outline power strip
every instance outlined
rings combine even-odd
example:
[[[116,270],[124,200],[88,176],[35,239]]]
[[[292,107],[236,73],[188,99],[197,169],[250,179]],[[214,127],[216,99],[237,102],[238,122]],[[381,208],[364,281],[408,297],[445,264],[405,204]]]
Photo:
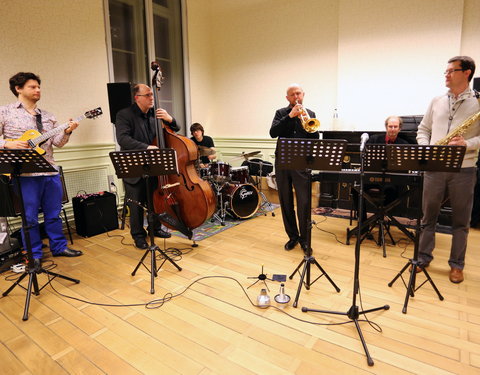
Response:
[[[25,265],[20,263],[11,266],[11,270],[16,273],[21,273],[25,272]]]

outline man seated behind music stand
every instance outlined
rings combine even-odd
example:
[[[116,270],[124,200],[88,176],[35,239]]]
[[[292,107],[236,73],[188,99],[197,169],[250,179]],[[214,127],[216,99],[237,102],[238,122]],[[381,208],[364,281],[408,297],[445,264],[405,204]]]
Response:
[[[367,144],[409,144],[410,142],[400,136],[399,134],[402,128],[403,121],[399,116],[388,116],[385,121],[385,126],[386,132],[374,135],[373,135],[368,139]],[[365,193],[373,195],[382,194],[384,198],[383,202],[383,206],[386,206],[397,199],[400,193],[399,186],[391,184],[384,184],[383,187],[379,184],[365,184]],[[355,206],[358,207],[358,193],[356,190],[352,190],[352,194]],[[363,219],[366,220],[367,216],[367,210],[364,210],[363,215]]]

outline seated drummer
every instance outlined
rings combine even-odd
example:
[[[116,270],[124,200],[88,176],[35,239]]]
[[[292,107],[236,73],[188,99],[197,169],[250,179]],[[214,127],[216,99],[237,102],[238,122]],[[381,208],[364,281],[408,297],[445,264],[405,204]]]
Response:
[[[212,138],[208,136],[204,135],[204,129],[202,125],[198,123],[195,123],[191,125],[190,129],[192,137],[191,138],[199,148],[201,156],[200,157],[200,163],[199,168],[205,168],[212,160],[216,159],[216,154],[214,146],[214,142]],[[210,155],[204,155],[208,153]]]

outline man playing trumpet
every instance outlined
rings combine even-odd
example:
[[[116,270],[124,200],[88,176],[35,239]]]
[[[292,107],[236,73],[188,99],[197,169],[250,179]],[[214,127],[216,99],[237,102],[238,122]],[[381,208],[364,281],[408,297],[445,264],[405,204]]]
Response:
[[[311,187],[308,183],[308,174],[303,170],[288,170],[276,168],[276,178],[281,209],[285,230],[289,238],[288,242],[284,246],[285,250],[292,250],[299,242],[305,253],[308,249],[307,239],[308,223],[311,207],[308,207],[308,196],[306,193]],[[303,107],[304,90],[297,84],[292,84],[287,89],[287,93],[286,98],[289,103],[287,107],[279,109],[276,112],[270,130],[270,136],[273,138],[279,137],[288,138],[309,138],[318,139],[320,134],[316,130],[312,132],[305,130],[302,122],[316,121],[314,112]],[[293,187],[295,188],[297,205],[297,212],[298,226],[295,216],[293,193]],[[310,117],[302,121],[301,117],[307,117],[305,113]],[[278,160],[277,149],[276,154],[276,160]]]

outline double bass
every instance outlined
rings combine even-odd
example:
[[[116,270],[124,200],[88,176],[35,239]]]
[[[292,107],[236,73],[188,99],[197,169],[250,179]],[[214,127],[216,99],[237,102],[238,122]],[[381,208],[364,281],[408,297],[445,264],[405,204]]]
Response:
[[[163,125],[163,120],[156,118],[156,129],[157,135],[154,144],[160,148],[172,148],[176,150],[177,158],[178,174],[159,176],[159,184],[153,195],[154,209],[159,215],[163,222],[170,228],[179,230],[190,239],[192,238],[192,230],[200,226],[213,215],[216,205],[215,195],[209,183],[200,178],[195,168],[198,152],[197,147],[193,141],[186,137],[177,134],[167,126]],[[154,72],[152,80],[152,87],[155,99],[155,113],[159,107],[159,91],[164,78],[158,63],[152,61],[151,68]],[[168,216],[175,220],[167,220]]]

